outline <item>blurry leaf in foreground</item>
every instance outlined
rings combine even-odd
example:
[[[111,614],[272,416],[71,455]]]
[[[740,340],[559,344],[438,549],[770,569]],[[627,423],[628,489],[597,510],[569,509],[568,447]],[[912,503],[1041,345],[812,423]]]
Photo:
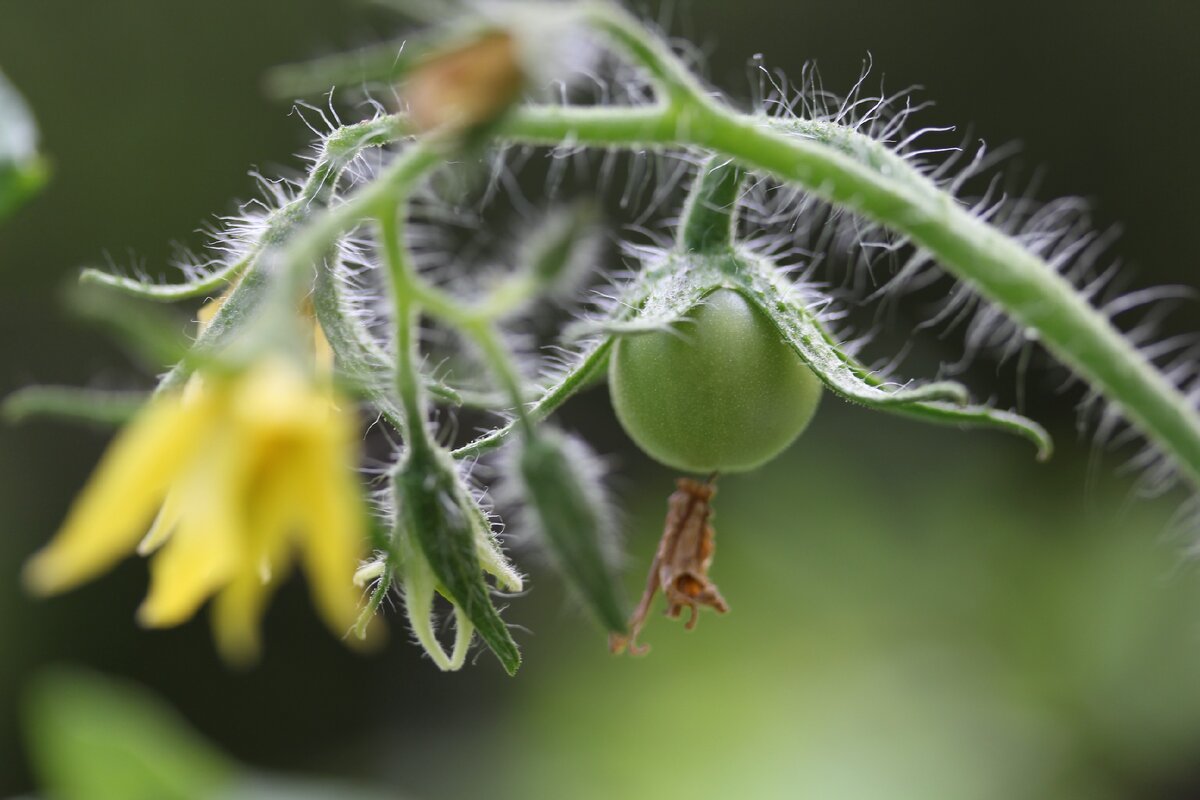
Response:
[[[43,674],[30,690],[25,707],[28,749],[44,795],[60,800],[314,800],[329,798],[344,800],[382,800],[385,795],[328,781],[292,778],[254,772],[241,767],[196,733],[177,712],[142,688],[81,670],[57,669]]]
[[[4,75],[0,72],[0,220],[9,215],[44,184],[49,174],[47,163],[37,153],[37,128],[24,101]]]
[[[57,670],[44,674],[32,687],[26,702],[27,745],[42,788],[48,795],[65,800],[169,800],[211,797],[233,781],[235,766],[200,737],[169,707],[137,688],[81,671]]]
[[[356,786],[351,787],[339,782],[306,779],[302,780],[276,776],[253,775],[241,780],[229,790],[220,793],[217,800],[404,800],[393,793],[386,794],[362,789]]]

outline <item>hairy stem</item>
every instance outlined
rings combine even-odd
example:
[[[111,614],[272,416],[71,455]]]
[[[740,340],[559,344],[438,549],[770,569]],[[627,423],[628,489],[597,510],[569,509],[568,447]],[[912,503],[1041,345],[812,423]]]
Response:
[[[677,248],[683,252],[705,253],[730,250],[736,237],[737,217],[737,205],[744,173],[738,166],[720,158],[711,158],[702,165],[688,196],[678,233]]]
[[[404,442],[410,448],[424,448],[430,444],[425,422],[427,409],[420,375],[417,333],[420,311],[415,294],[412,290],[415,274],[402,242],[401,209],[405,204],[398,202],[386,204],[379,214],[377,222],[379,237],[389,275],[394,307],[395,365],[396,390],[404,413]]]
[[[1200,486],[1200,419],[1183,395],[1097,310],[1045,261],[976,216],[898,157],[889,160],[886,171],[855,150],[866,136],[826,123],[826,137],[791,135],[758,116],[741,113],[711,99],[694,81],[680,78],[686,68],[624,12],[606,4],[597,4],[588,11],[593,23],[656,79],[669,102],[656,107],[637,109],[524,108],[510,115],[500,127],[500,135],[512,141],[640,148],[695,146],[734,160],[745,167],[803,187],[816,196],[860,214],[906,236],[936,257],[942,266],[1029,329],[1035,330],[1046,348],[1117,405],[1130,420],[1174,458],[1195,485]]]
[[[528,410],[525,402],[522,378],[512,355],[502,341],[494,325],[486,317],[480,317],[470,321],[462,330],[470,336],[483,353],[484,357],[504,392],[509,396],[517,420],[524,435],[532,436],[534,432],[534,422]]]

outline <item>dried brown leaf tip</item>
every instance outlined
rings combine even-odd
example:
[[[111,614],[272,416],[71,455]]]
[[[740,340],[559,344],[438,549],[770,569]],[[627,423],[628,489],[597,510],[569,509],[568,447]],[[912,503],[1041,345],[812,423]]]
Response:
[[[467,131],[495,120],[518,99],[525,83],[525,75],[520,63],[518,47],[512,35],[503,31],[491,31],[482,34],[463,45],[435,53],[424,60],[413,72],[403,89],[411,120],[417,129],[424,132],[437,130],[455,132]]]
[[[692,629],[696,625],[700,606],[707,606],[723,614],[730,609],[717,587],[708,577],[715,550],[715,531],[711,524],[711,501],[716,492],[715,475],[703,483],[683,477],[676,481],[677,490],[668,499],[668,511],[663,534],[649,572],[646,588],[637,607],[629,620],[627,634],[610,634],[610,649],[615,655],[628,650],[631,654],[640,655],[648,651],[650,647],[637,644],[637,638],[647,618],[656,593],[660,588],[667,599],[666,617],[678,618],[686,606],[691,612],[685,628]]]

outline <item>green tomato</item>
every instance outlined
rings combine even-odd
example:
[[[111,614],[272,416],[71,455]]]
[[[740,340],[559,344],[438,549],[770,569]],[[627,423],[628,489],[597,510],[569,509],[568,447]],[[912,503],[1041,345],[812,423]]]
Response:
[[[734,290],[718,289],[671,330],[629,335],[618,339],[609,368],[610,393],[617,416],[627,433],[649,455],[672,468],[699,473],[745,471],[759,466],[782,452],[808,425],[820,400],[821,382],[801,360],[763,313]]]

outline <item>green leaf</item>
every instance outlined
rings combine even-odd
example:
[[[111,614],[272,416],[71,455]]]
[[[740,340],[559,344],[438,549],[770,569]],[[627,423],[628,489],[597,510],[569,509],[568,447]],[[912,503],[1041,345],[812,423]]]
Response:
[[[333,352],[339,380],[353,392],[369,402],[397,432],[403,432],[403,411],[394,394],[395,375],[391,356],[383,349],[350,306],[336,271],[336,262],[329,260],[318,271],[313,294],[314,313]],[[503,400],[498,397],[456,389],[428,376],[423,376],[425,389],[440,402],[451,405],[491,409]]]
[[[176,712],[137,687],[76,670],[56,670],[43,674],[30,689],[25,707],[28,742],[33,766],[44,792],[60,800],[209,800],[229,785],[237,768],[191,729]]]
[[[0,71],[0,219],[7,217],[43,186],[49,176],[49,165],[38,153],[38,132],[32,116],[22,97]]]
[[[308,779],[300,780],[280,776],[257,773],[243,777],[234,786],[220,793],[216,800],[401,800],[394,792],[386,794],[339,782]]]
[[[610,632],[624,633],[628,614],[615,565],[616,555],[614,522],[606,502],[596,459],[582,441],[567,437],[555,430],[540,429],[532,440],[524,442],[518,460],[519,473],[531,514],[566,580],[582,597],[600,623]]]

